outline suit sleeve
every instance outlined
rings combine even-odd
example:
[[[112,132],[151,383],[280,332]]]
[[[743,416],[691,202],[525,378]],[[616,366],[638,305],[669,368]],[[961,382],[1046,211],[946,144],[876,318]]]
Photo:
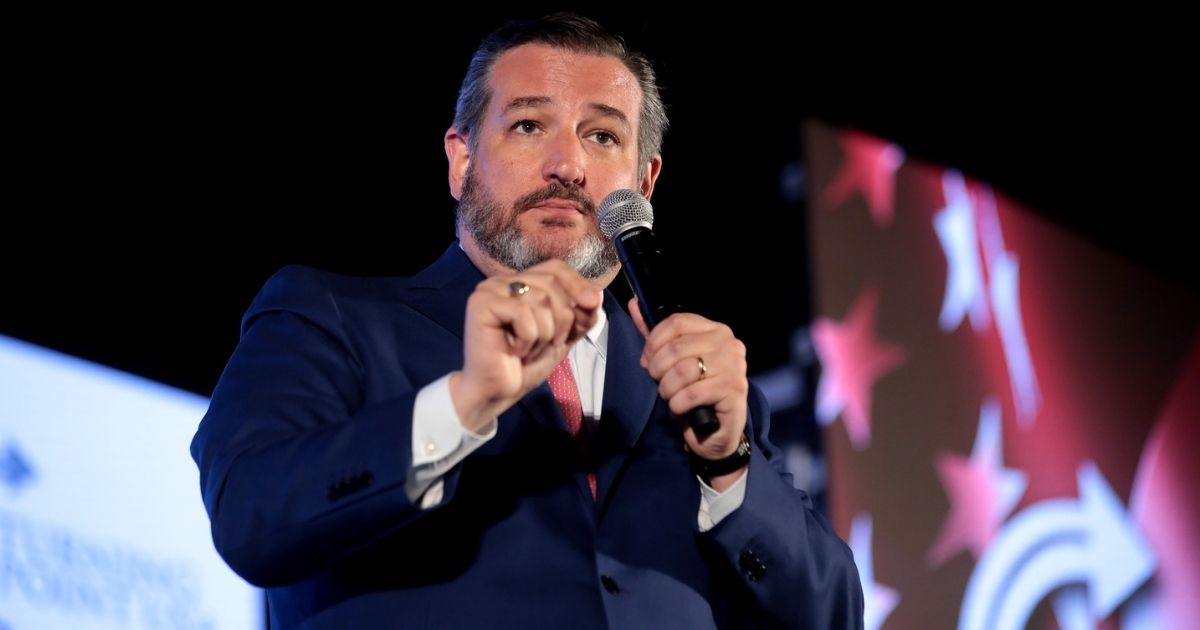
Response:
[[[403,488],[411,466],[412,415],[417,389],[402,391],[394,398],[364,407],[363,368],[344,330],[335,299],[317,273],[292,266],[276,274],[261,291],[244,318],[241,339],[214,392],[210,405],[190,448],[199,467],[201,490],[218,552],[238,575],[259,586],[283,585],[310,576],[394,533],[427,512],[410,503]],[[453,471],[445,477],[445,500],[451,496],[458,476]]]
[[[746,492],[742,505],[705,534],[732,567],[733,579],[741,584],[761,625],[791,628],[862,628],[864,602],[859,575],[850,550],[813,506],[807,494],[793,488],[778,453],[768,440],[769,414],[765,400],[757,388],[752,388],[750,416],[754,446],[748,472]]]

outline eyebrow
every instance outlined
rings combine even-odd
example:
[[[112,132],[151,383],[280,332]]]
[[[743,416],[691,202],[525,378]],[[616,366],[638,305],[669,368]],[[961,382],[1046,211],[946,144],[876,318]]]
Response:
[[[524,96],[511,99],[507,104],[504,109],[505,114],[513,110],[527,108],[534,108],[551,104],[553,100],[547,96]],[[589,107],[604,116],[614,118],[624,125],[629,126],[629,120],[625,113],[621,110],[612,106],[600,103],[589,103]]]
[[[503,110],[506,114],[512,110],[517,109],[537,107],[550,104],[553,100],[547,96],[524,96],[522,97],[516,97],[509,101]]]
[[[592,103],[588,106],[598,111],[605,116],[614,118],[624,125],[629,127],[629,120],[623,111],[617,108],[607,105],[599,103]]]

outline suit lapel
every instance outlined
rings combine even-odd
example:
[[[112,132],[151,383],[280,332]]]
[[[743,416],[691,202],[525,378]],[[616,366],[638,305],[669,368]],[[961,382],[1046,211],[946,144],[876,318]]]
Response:
[[[465,308],[467,300],[477,284],[486,278],[469,260],[456,240],[433,264],[414,277],[410,289],[414,294],[408,305],[441,326],[461,340],[465,323]]]

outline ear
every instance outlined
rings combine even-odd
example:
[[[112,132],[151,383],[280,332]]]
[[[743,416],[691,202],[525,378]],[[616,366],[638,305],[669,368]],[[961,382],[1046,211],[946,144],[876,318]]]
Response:
[[[640,187],[642,194],[648,201],[651,197],[654,189],[655,183],[660,173],[662,165],[661,153],[654,156],[646,166],[641,178]]]
[[[457,200],[461,199],[463,184],[470,161],[469,139],[452,125],[444,135],[444,145],[448,163],[449,171],[448,175],[450,190],[452,197]]]

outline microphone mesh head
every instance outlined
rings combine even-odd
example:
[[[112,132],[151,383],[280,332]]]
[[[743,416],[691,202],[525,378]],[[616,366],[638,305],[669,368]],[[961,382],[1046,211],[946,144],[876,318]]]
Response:
[[[622,231],[621,228],[631,223],[644,223],[653,226],[653,210],[651,204],[639,192],[628,189],[620,189],[610,193],[602,200],[597,213],[597,219],[601,231],[607,239],[611,240]]]

